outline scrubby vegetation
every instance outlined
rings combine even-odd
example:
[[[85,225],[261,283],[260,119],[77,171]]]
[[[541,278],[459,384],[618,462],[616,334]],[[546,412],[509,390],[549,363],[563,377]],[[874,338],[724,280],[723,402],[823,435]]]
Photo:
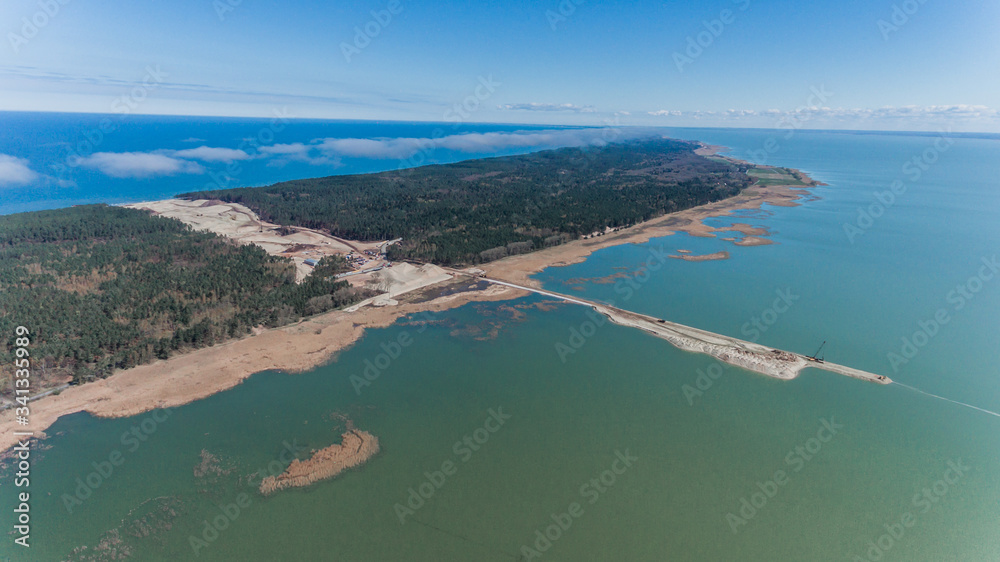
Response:
[[[662,138],[609,145],[601,148],[569,148],[516,156],[485,159],[372,174],[336,176],[280,183],[271,186],[190,193],[181,197],[218,199],[247,205],[264,219],[280,224],[325,229],[335,236],[359,240],[405,239],[390,248],[390,258],[405,258],[447,264],[478,263],[546,247],[599,230],[627,226],[668,213],[733,196],[752,183],[744,167],[695,155],[696,144]]]
[[[30,329],[34,376],[52,379],[70,375],[78,382],[107,376],[115,369],[127,368],[169,356],[176,351],[207,346],[249,333],[254,327],[282,325],[369,296],[331,277],[345,266],[336,259],[325,259],[303,283],[295,284],[294,264],[284,258],[271,256],[257,246],[235,244],[214,234],[193,231],[181,222],[130,209],[97,205],[0,217],[0,342],[0,371],[3,391],[8,392],[15,327],[22,325]]]

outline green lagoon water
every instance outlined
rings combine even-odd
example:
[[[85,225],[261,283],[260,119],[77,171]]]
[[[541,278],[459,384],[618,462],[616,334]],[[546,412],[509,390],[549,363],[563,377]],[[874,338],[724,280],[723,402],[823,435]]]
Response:
[[[539,548],[541,560],[862,560],[1000,560],[1000,418],[895,386],[878,386],[812,369],[793,381],[778,381],[727,366],[695,396],[699,374],[719,371],[710,357],[685,353],[638,331],[606,324],[594,328],[586,309],[535,296],[502,303],[478,304],[372,331],[326,366],[305,374],[259,373],[232,390],[175,409],[154,424],[153,413],[111,421],[80,414],[59,419],[33,458],[31,551],[2,542],[0,554],[14,560],[113,560],[97,545],[118,533],[133,560],[517,560],[525,546]],[[539,273],[546,287],[746,339],[754,316],[771,319],[758,342],[809,354],[825,339],[827,360],[881,373],[920,389],[991,410],[1000,410],[1000,276],[969,285],[979,289],[959,310],[950,292],[979,274],[983,259],[1000,253],[1000,142],[959,138],[914,182],[900,166],[933,145],[935,137],[798,132],[790,140],[767,131],[675,130],[670,135],[726,145],[741,157],[776,135],[783,146],[767,162],[801,168],[830,185],[812,190],[820,198],[796,208],[770,208],[715,223],[747,222],[773,230],[774,245],[739,249],[724,241],[678,235],[598,252],[582,263]],[[383,451],[365,465],[328,481],[262,498],[247,476],[280,457],[287,441],[304,451],[335,443],[344,427],[336,412],[379,437]],[[899,177],[908,189],[852,243],[842,227]],[[350,381],[405,331],[413,340],[371,385],[356,393]],[[63,498],[116,449],[125,460],[70,513]],[[942,308],[949,320],[897,370],[888,357]],[[456,468],[402,524],[395,508],[449,460]],[[190,541],[243,494],[245,507],[195,553]],[[731,251],[731,260],[699,263],[656,259],[657,250]],[[510,416],[475,452],[454,445],[485,426],[491,409]],[[219,459],[220,474],[194,475],[204,449]],[[143,422],[151,432],[133,451],[120,437]],[[2,506],[15,504],[10,467],[0,481]],[[787,312],[769,314],[779,289],[795,297]],[[826,442],[815,440],[825,422],[840,427]],[[898,538],[881,537],[908,512],[910,527],[892,527]],[[949,461],[970,467],[959,476],[949,471]],[[10,530],[13,513],[5,507],[0,522]],[[913,499],[926,487],[934,501]],[[569,528],[555,531],[553,514]],[[783,485],[767,483],[784,470]],[[618,453],[637,458],[627,468]]]

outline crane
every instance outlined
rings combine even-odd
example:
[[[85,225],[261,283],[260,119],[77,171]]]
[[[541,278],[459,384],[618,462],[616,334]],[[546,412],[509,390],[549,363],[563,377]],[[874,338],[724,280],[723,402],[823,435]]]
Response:
[[[816,358],[825,345],[826,341],[824,340],[815,353],[811,356],[806,356],[806,359],[816,362],[822,363],[824,361],[823,357]]]

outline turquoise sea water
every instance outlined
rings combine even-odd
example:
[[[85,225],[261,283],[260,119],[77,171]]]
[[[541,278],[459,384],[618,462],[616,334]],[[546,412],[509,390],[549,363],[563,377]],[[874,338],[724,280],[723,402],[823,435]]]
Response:
[[[232,390],[180,407],[156,422],[152,412],[120,421],[68,415],[51,427],[32,468],[32,545],[30,553],[4,540],[0,553],[16,560],[95,559],[69,553],[85,544],[87,556],[115,529],[134,560],[512,560],[870,560],[1000,560],[1000,418],[893,386],[879,386],[810,369],[794,382],[773,380],[681,351],[637,331],[595,322],[585,309],[535,296],[502,303],[478,304],[372,331],[329,364],[306,374],[259,373]],[[550,289],[592,298],[710,330],[751,339],[755,316],[762,322],[758,342],[810,354],[826,339],[826,359],[889,376],[914,387],[990,410],[999,411],[1000,278],[982,263],[998,254],[1000,145],[994,140],[954,139],[915,180],[907,161],[928,156],[936,137],[797,132],[789,139],[773,131],[675,130],[667,134],[730,146],[734,155],[747,157],[775,136],[781,147],[766,163],[797,167],[829,185],[811,190],[819,198],[794,208],[769,208],[712,223],[748,222],[772,230],[774,245],[740,248],[718,239],[677,235],[599,251],[581,264],[545,270],[536,277]],[[379,437],[383,451],[364,466],[329,481],[261,498],[245,476],[281,457],[286,442],[303,449],[327,447],[343,429],[336,411]],[[350,381],[404,332],[414,340],[359,396]],[[63,500],[116,449],[124,459],[70,514]],[[898,178],[907,188],[852,241],[844,230]],[[698,263],[659,259],[660,250],[730,251],[730,260]],[[223,474],[194,475],[202,449],[216,456]],[[400,522],[398,509],[421,484],[428,497]],[[11,468],[0,479],[2,506],[14,505]],[[135,425],[146,439],[133,449],[121,437]],[[510,416],[499,428],[487,423],[491,409]],[[244,505],[233,518],[222,515],[242,496]],[[934,330],[929,322],[942,309],[948,321]],[[213,538],[195,552],[189,537]],[[12,512],[4,508],[0,525],[11,529]],[[448,460],[456,467],[451,475],[436,474]],[[910,355],[902,339],[924,343]],[[206,520],[225,528],[205,534]],[[775,305],[780,290],[791,305]]]

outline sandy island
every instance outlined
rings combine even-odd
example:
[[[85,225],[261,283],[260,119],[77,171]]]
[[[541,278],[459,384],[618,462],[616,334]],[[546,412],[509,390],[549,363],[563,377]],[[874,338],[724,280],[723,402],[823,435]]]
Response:
[[[61,416],[83,411],[102,417],[127,417],[155,409],[182,405],[236,386],[252,374],[267,370],[303,372],[330,361],[335,354],[357,341],[368,328],[387,327],[404,315],[425,311],[444,311],[475,301],[507,300],[524,296],[526,291],[494,284],[475,283],[464,277],[441,276],[437,268],[416,273],[432,283],[412,282],[411,276],[403,275],[408,292],[397,292],[368,306],[333,311],[286,326],[258,331],[253,335],[118,372],[106,379],[68,388],[31,403],[31,426],[17,426],[13,409],[0,412],[0,451],[16,445],[15,431],[33,430],[36,436],[44,438],[44,431]],[[758,209],[765,204],[790,207],[799,205],[797,200],[808,196],[807,187],[777,186],[751,186],[735,197],[659,217],[607,235],[576,240],[527,254],[517,255],[479,266],[491,277],[531,287],[541,285],[529,277],[546,268],[580,263],[596,250],[624,244],[641,244],[653,238],[684,232],[696,236],[715,237],[717,231],[739,231],[752,236],[759,232],[748,225],[715,228],[702,223],[706,218],[727,216],[736,211]],[[247,208],[227,203],[214,221],[246,222],[241,232],[249,237],[262,233],[260,221]],[[213,211],[203,201],[191,206],[195,216],[185,216],[182,205],[170,204],[169,215],[193,224]],[[316,247],[332,246],[334,241],[350,246],[364,243],[344,242],[321,233],[324,239],[311,238],[306,244]],[[264,249],[286,255],[287,248],[277,244]],[[714,154],[720,147],[703,146],[698,154]],[[375,278],[374,282],[400,283],[389,276],[389,280]],[[135,206],[156,207],[148,203]]]
[[[695,262],[719,260],[725,260],[730,258],[730,253],[726,251],[714,252],[716,253],[697,255],[690,254],[678,255],[670,255],[669,258]]]
[[[752,236],[748,236],[734,242],[738,246],[757,246],[773,244],[773,241],[769,239]]]
[[[304,487],[321,480],[333,478],[345,470],[361,465],[379,452],[379,443],[377,437],[367,432],[355,429],[348,419],[348,429],[341,435],[341,444],[335,444],[317,451],[309,459],[302,461],[295,458],[279,476],[268,476],[263,479],[259,488],[261,494],[266,495],[291,487]]]

